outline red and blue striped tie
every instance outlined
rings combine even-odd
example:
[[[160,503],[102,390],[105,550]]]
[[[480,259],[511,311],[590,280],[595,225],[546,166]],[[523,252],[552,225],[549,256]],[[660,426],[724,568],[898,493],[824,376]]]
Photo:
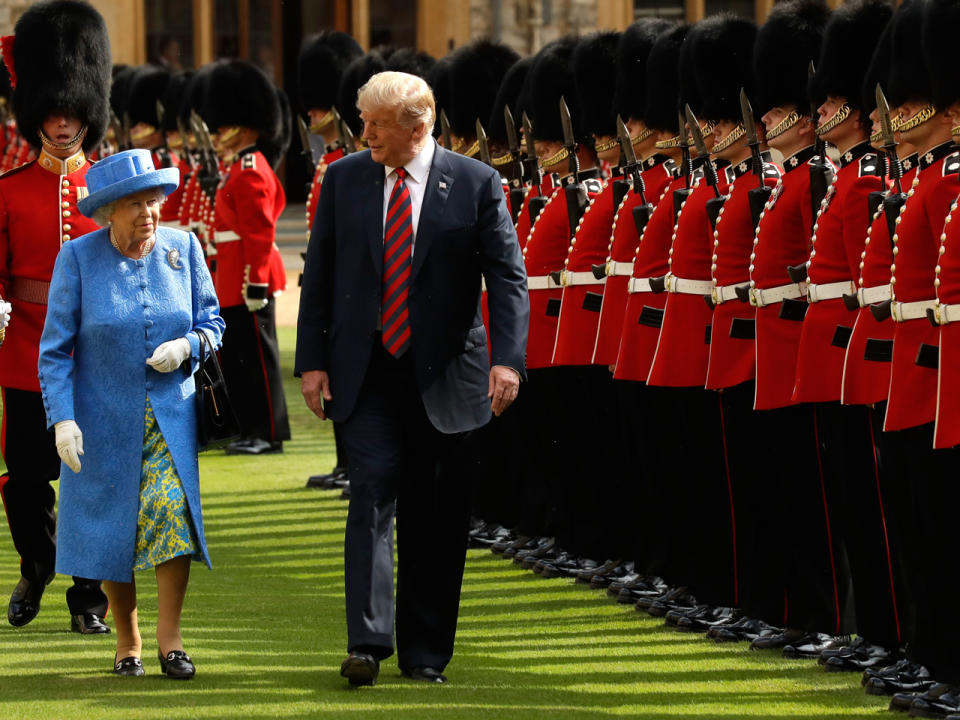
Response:
[[[396,168],[397,180],[389,200],[384,232],[384,262],[381,310],[382,342],[387,351],[396,358],[401,357],[410,345],[410,329],[407,303],[412,263],[412,242],[413,238],[412,207],[409,192],[404,181],[408,173],[403,167]]]

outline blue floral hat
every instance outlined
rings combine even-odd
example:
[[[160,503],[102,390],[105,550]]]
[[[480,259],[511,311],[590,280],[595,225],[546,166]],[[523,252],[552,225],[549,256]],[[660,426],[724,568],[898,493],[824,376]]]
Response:
[[[133,149],[111,155],[93,164],[86,173],[86,183],[89,194],[78,201],[78,209],[85,217],[92,217],[97,209],[120,198],[151,188],[160,188],[167,196],[179,186],[180,174],[178,168],[164,168],[156,171],[150,151],[143,149]]]

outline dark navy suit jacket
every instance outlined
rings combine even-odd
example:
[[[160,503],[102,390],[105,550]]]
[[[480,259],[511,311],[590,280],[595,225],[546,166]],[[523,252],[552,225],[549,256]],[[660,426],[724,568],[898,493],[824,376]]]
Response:
[[[492,167],[437,146],[429,173],[415,240],[409,301],[412,361],[420,393],[430,422],[442,433],[464,432],[484,425],[491,418],[488,394],[489,364],[510,366],[523,374],[529,315],[525,270],[498,173]],[[368,150],[350,155],[330,165],[323,180],[304,270],[299,313],[295,374],[313,370],[328,371],[334,400],[327,404],[327,415],[341,423],[351,416],[367,371],[378,333],[383,265],[383,200],[384,166],[373,161]],[[490,357],[480,311],[481,277],[485,279],[489,297]]]

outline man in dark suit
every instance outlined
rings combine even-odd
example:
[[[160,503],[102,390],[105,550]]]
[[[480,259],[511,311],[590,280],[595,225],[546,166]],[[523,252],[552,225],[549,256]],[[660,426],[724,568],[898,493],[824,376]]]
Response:
[[[353,154],[330,166],[324,179],[307,254],[302,285],[295,373],[301,377],[304,400],[314,413],[342,424],[352,490],[345,537],[345,581],[349,654],[340,671],[354,685],[374,684],[381,661],[392,654],[395,622],[399,667],[406,677],[437,683],[446,682],[442,672],[452,656],[467,538],[470,490],[456,469],[462,437],[505,410],[516,396],[522,377],[529,315],[525,271],[497,172],[481,163],[441,149],[431,137],[436,105],[424,80],[404,73],[386,72],[374,76],[357,94],[369,151]],[[398,566],[396,619],[393,596],[393,515],[398,506],[404,559]],[[481,277],[486,281],[490,316],[490,352],[480,312]]]

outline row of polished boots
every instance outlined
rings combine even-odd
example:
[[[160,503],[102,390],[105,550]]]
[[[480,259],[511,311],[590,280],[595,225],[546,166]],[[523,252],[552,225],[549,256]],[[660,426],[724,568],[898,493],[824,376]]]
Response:
[[[663,618],[666,624],[680,631],[703,634],[715,642],[748,642],[750,650],[778,650],[785,658],[813,658],[828,672],[860,673],[862,686],[869,695],[891,696],[889,710],[907,712],[911,717],[960,719],[960,686],[937,682],[926,668],[907,659],[902,648],[888,648],[872,644],[865,637],[807,632],[803,630],[774,627],[758,619],[747,617],[737,608],[715,607],[701,603],[684,587],[671,587],[662,578],[636,572],[633,562],[611,559],[604,562],[572,555],[559,546],[555,538],[520,535],[505,527],[475,519],[471,523],[470,544],[476,548],[485,548],[545,578],[566,577],[599,590],[604,590],[620,604],[635,606],[636,611]]]

